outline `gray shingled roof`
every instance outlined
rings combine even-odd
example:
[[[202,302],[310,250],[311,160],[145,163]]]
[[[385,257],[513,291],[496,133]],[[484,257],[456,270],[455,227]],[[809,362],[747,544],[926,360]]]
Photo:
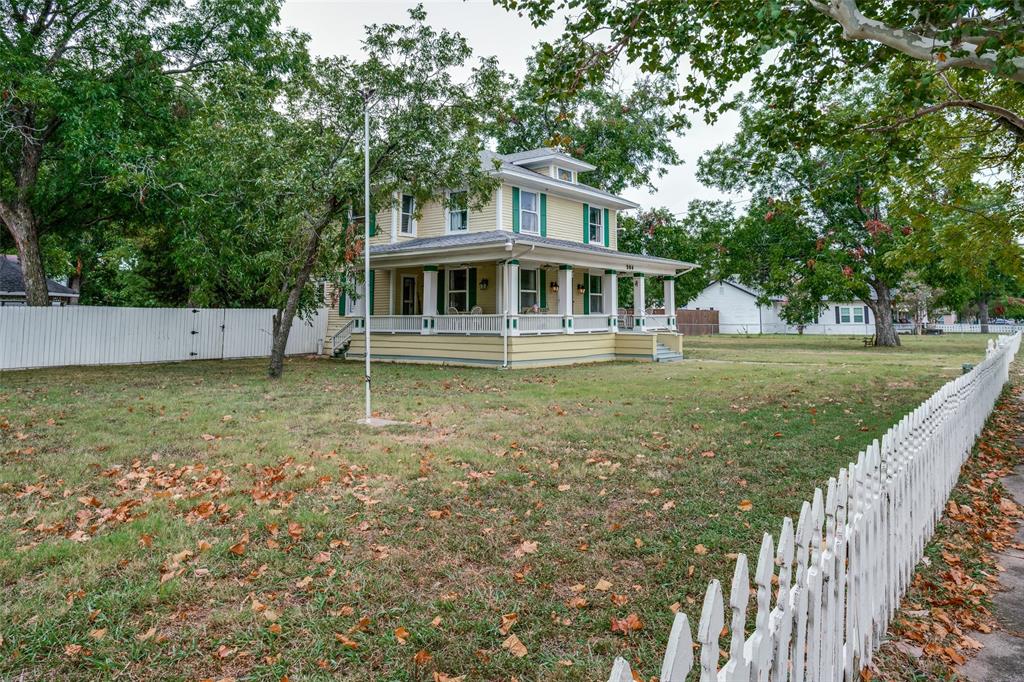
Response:
[[[390,244],[371,246],[371,258],[376,255],[412,253],[420,251],[480,245],[501,244],[514,239],[517,244],[531,244],[586,253],[594,253],[611,256],[627,256],[669,264],[680,264],[680,261],[623,252],[597,245],[552,238],[526,233],[513,233],[505,231],[493,230],[480,232],[469,232],[462,234],[450,234],[434,237],[425,237]]]
[[[513,161],[524,160],[520,155],[540,151],[558,153],[557,150],[543,149],[506,155],[486,150],[480,151],[480,158],[485,170],[492,170],[496,159],[499,163],[498,171],[507,171],[530,174],[539,180],[552,185],[564,187],[569,190],[582,189],[616,201],[623,202],[636,203],[598,188],[581,182],[572,183],[545,175],[519,165],[515,165]]]
[[[2,254],[0,258],[0,294],[24,294],[25,290],[22,271],[17,256]],[[46,279],[48,290],[51,295],[76,297],[79,295],[71,289],[50,279]]]

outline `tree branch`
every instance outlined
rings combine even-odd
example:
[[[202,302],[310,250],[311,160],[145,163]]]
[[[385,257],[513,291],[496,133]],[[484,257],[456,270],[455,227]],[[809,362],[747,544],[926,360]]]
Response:
[[[959,108],[979,111],[992,116],[1001,125],[1009,130],[1020,140],[1024,140],[1024,117],[1002,107],[980,101],[965,99],[951,99],[932,105],[920,108],[912,114],[895,120],[890,124],[883,126],[864,127],[863,129],[872,132],[880,132],[893,131],[905,124],[931,114],[950,108]]]
[[[1008,73],[1000,73],[996,54],[991,51],[981,51],[979,46],[964,42],[957,44],[922,35],[911,30],[890,27],[880,21],[868,18],[858,9],[857,0],[805,0],[810,7],[836,21],[843,28],[843,36],[848,40],[866,40],[880,43],[915,59],[934,64],[941,70],[952,68],[967,68],[985,71],[1024,84],[1024,58],[1016,58],[1011,61],[1015,71]]]

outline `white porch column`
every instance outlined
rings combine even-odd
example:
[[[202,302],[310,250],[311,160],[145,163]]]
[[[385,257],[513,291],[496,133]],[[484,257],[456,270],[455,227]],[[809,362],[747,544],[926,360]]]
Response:
[[[507,335],[515,336],[519,334],[518,322],[520,295],[520,265],[517,259],[507,260],[505,269],[506,273],[505,291],[506,295],[506,305],[510,315],[507,319]]]
[[[617,272],[611,269],[606,269],[603,276],[604,306],[604,310],[608,318],[608,326],[611,331],[617,331],[618,317],[618,300],[617,283],[618,279]]]
[[[634,330],[644,331],[645,326],[645,277],[644,273],[634,273],[633,278],[634,306],[633,304],[634,314]]]
[[[434,334],[436,329],[436,324],[435,317],[437,313],[436,307],[438,286],[438,266],[430,265],[423,266],[423,276],[424,286],[422,306],[423,317],[422,319],[421,334],[427,335]]]
[[[396,281],[396,269],[388,269],[389,277],[389,289],[388,312],[389,315],[395,315]]]
[[[675,330],[677,326],[676,323],[675,283],[675,277],[665,277],[663,281],[664,291],[664,299],[666,322],[671,330]]]
[[[563,317],[562,324],[564,333],[574,333],[573,316],[573,265],[560,265],[558,273],[558,314]]]
[[[355,323],[354,328],[359,329],[365,329],[366,325],[366,315],[367,305],[366,288],[364,282],[357,282],[355,286],[355,300],[354,313],[358,318]]]

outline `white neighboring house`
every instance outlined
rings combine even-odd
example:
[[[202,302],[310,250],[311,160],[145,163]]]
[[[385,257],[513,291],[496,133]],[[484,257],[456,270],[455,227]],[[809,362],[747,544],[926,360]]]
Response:
[[[770,297],[770,305],[758,305],[759,291],[732,279],[714,281],[682,307],[688,310],[715,310],[719,312],[719,332],[725,334],[795,333],[800,331],[797,326],[786,323],[781,317],[781,311],[786,299],[779,297]],[[816,322],[804,326],[803,332],[807,334],[874,335],[875,329],[873,315],[868,307],[861,302],[835,302],[827,301]]]

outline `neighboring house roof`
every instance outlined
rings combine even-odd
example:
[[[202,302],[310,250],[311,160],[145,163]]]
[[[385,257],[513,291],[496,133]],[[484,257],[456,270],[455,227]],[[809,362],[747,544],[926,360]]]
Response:
[[[0,254],[0,295],[26,295],[22,270],[17,256],[8,254]],[[52,296],[71,298],[76,298],[80,295],[71,289],[48,278],[47,283],[48,292]]]
[[[733,278],[728,278],[723,280],[718,280],[708,285],[708,288],[718,283],[727,284],[734,288],[750,295],[756,298],[761,296],[762,294],[757,288],[751,287],[744,284]],[[777,296],[770,296],[770,300],[774,302],[781,302],[785,300],[783,297]]]
[[[583,183],[568,182],[539,173],[523,166],[524,161],[519,158],[523,155],[542,151],[561,154],[555,150],[544,149],[505,155],[485,150],[480,153],[481,162],[487,170],[492,171],[500,178],[516,185],[556,192],[561,195],[582,201],[595,200],[611,208],[622,210],[639,208],[637,203]],[[573,158],[566,155],[561,155],[568,160]],[[584,163],[576,160],[577,165]],[[594,169],[588,164],[589,169]]]
[[[382,259],[395,260],[405,256],[421,256],[437,254],[436,262],[457,262],[476,250],[498,249],[506,258],[523,257],[537,249],[553,253],[571,252],[579,257],[589,257],[610,267],[626,264],[641,268],[637,272],[644,272],[645,264],[655,274],[668,274],[691,270],[699,266],[692,263],[623,252],[601,246],[539,236],[532,234],[492,230],[488,231],[419,238],[401,242],[371,246],[371,257],[378,262]],[[518,247],[532,247],[527,253],[515,253]]]
[[[752,296],[757,297],[761,296],[761,292],[758,288],[745,285],[733,277],[722,280],[717,280],[708,285],[709,287],[720,282],[731,286]],[[826,302],[839,303],[850,303],[852,300],[841,300],[831,299],[826,296],[821,299]],[[770,300],[774,302],[785,302],[787,298],[780,296],[770,296]],[[872,300],[876,300],[877,296],[872,290],[870,296]]]

